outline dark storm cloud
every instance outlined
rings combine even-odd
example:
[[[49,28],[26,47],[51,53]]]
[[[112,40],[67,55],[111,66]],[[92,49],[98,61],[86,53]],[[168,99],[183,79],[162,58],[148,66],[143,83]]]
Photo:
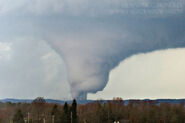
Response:
[[[29,36],[36,40],[38,39],[46,41],[64,60],[67,69],[68,77],[68,81],[70,84],[73,97],[82,98],[86,98],[86,93],[90,92],[94,93],[101,90],[105,87],[108,80],[109,72],[123,60],[129,56],[144,52],[150,52],[155,50],[180,47],[184,47],[185,43],[185,20],[184,16],[185,0],[160,0],[155,1],[151,0],[104,0],[100,1],[96,0],[92,1],[88,0],[48,0],[44,1],[38,0],[28,1],[20,0],[11,6],[5,1],[1,2],[1,19],[2,21],[1,26],[5,29],[1,29],[2,34],[1,38],[5,39],[9,37],[6,35],[12,35],[12,37],[16,37]]]

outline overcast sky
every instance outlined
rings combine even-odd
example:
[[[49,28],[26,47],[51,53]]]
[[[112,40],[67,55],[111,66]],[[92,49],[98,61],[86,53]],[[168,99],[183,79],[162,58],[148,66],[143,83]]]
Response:
[[[168,49],[170,50],[157,51],[145,54],[140,54],[130,57],[124,61],[117,67],[113,70],[111,72],[107,86],[105,87],[103,91],[101,91],[96,94],[89,94],[88,97],[90,99],[113,99],[113,97],[121,97],[124,99],[147,99],[152,98],[150,99],[167,98],[184,98],[185,90],[185,75],[184,77],[185,69],[185,64],[184,66],[185,60],[185,49]]]
[[[69,86],[67,82],[67,78],[63,61],[56,52],[51,49],[45,42],[41,41],[26,41],[29,39],[18,39],[12,43],[0,43],[0,85],[1,83],[0,90],[0,98],[29,98],[33,99],[38,96],[42,96],[46,98],[61,99],[70,99],[71,97]]]
[[[184,83],[185,79],[183,73],[185,70],[184,66],[185,60],[184,56],[185,50],[176,48],[185,48],[185,1],[183,0],[94,0],[33,0],[29,1],[25,0],[1,0],[0,3],[0,92],[0,98],[34,98],[38,96],[44,96],[45,98],[64,99],[79,98],[86,99],[87,93],[95,93],[87,95],[89,99],[104,98],[111,98],[116,96],[120,96],[124,98],[183,98],[184,94]]]

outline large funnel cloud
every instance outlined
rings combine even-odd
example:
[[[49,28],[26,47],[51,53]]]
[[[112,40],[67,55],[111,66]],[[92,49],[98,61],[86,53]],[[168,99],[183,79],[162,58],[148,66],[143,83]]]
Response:
[[[183,47],[185,44],[185,37],[183,31],[185,34],[185,29],[183,29],[184,22],[182,21],[173,20],[169,22],[165,19],[165,20],[162,19],[158,22],[148,19],[138,19],[133,22],[128,22],[129,20],[123,18],[122,21],[128,21],[123,24],[117,24],[113,22],[107,23],[106,25],[113,24],[122,27],[118,27],[113,31],[108,29],[113,27],[108,27],[104,26],[104,28],[99,25],[88,25],[89,28],[81,27],[80,32],[71,32],[64,35],[60,34],[54,34],[47,39],[56,50],[64,59],[67,66],[69,80],[72,90],[72,96],[80,98],[86,96],[85,94],[89,92],[95,93],[96,92],[103,89],[106,85],[108,80],[109,72],[115,67],[123,60],[128,57],[134,54],[146,52],[150,52],[154,50],[164,49],[169,48]],[[179,28],[173,28],[177,26]]]
[[[17,26],[23,28],[16,28],[15,24],[12,24],[11,21],[6,23],[13,25],[14,29],[7,29],[6,31],[15,35],[13,32],[16,31],[17,35],[28,35],[33,37],[40,38],[50,44],[51,47],[56,50],[64,60],[67,68],[68,76],[68,81],[71,87],[71,91],[74,98],[82,99],[86,99],[87,93],[94,93],[103,89],[106,85],[108,80],[109,72],[123,60],[131,55],[143,52],[150,52],[156,50],[169,48],[184,47],[185,45],[185,0],[156,0],[158,1],[150,0],[101,0],[103,1],[96,0],[92,1],[88,0],[79,0],[78,2],[75,0],[47,0],[43,2],[39,0],[33,0],[32,2],[20,1],[18,3],[10,7],[5,1],[3,4],[2,18],[12,18],[20,25],[24,22],[23,26]]]

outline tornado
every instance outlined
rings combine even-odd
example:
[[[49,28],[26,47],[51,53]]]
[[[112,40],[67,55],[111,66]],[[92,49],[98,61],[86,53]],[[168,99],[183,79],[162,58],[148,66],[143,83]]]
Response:
[[[8,33],[15,37],[27,36],[45,41],[52,49],[56,51],[65,62],[68,79],[71,89],[71,93],[73,97],[79,100],[85,100],[88,93],[95,93],[104,89],[108,81],[110,71],[120,64],[120,62],[135,54],[150,52],[157,50],[162,50],[170,48],[179,48],[185,46],[185,0],[105,0],[92,0],[94,1],[86,0],[79,0],[78,2],[75,0],[47,0],[43,1],[35,0],[32,1],[20,0],[16,4],[10,5],[5,0],[2,4],[0,14],[4,29],[0,29],[2,39],[6,38]]]

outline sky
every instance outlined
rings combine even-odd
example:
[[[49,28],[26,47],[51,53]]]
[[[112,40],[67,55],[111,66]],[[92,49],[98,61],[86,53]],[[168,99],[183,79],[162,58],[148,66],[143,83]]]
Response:
[[[185,75],[184,77],[185,69],[185,64],[184,66],[185,60],[185,51],[184,47],[179,49],[171,49],[159,51],[157,51],[145,54],[140,54],[132,56],[127,59],[119,64],[115,69],[111,71],[109,78],[109,81],[107,85],[104,89],[103,91],[100,91],[95,94],[88,94],[88,99],[112,99],[115,97],[121,97],[124,99],[167,99],[171,98],[176,99],[184,98],[185,91],[184,86],[185,88]]]
[[[185,46],[185,0],[122,0],[92,0],[44,0],[46,1],[36,0],[29,1],[23,0],[0,0],[0,84],[0,98],[34,98],[38,96],[42,96],[46,98],[61,99],[69,99],[73,98],[82,99],[111,98],[117,96],[121,96],[127,98],[182,98],[185,89],[182,89],[184,81],[183,74],[183,62],[179,63],[179,59],[183,60],[183,49]],[[146,82],[148,86],[145,88]]]
[[[71,97],[69,86],[67,82],[64,64],[62,59],[58,55],[58,54],[49,47],[45,42],[41,41],[33,41],[30,43],[23,39],[19,39],[11,43],[0,43],[0,81],[1,85],[0,88],[0,99],[5,98],[32,99],[39,96],[47,98],[62,99],[70,99]]]

